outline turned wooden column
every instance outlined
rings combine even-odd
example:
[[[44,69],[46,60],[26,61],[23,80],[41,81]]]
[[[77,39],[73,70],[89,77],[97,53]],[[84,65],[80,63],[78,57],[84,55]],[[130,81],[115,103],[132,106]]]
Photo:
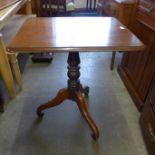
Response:
[[[68,73],[67,73],[69,78],[68,81],[68,90],[75,91],[73,92],[78,91],[79,91],[80,87],[80,83],[79,76],[80,78],[80,73],[79,69],[80,71],[79,63],[80,65],[80,60],[79,53],[77,52],[73,53],[75,52],[70,52],[68,58],[68,62],[67,60],[68,64]]]

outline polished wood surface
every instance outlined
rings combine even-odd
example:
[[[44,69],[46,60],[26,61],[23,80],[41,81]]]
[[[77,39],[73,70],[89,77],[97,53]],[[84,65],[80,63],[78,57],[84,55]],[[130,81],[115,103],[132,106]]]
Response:
[[[66,52],[70,51],[74,52],[75,51],[113,51],[117,50],[124,51],[131,51],[140,50],[144,48],[144,46],[139,39],[126,28],[118,21],[114,18],[108,17],[60,17],[58,18],[32,18],[26,21],[15,37],[8,46],[8,51],[19,52],[37,52],[42,51],[46,52],[53,51],[57,52],[66,51]]]

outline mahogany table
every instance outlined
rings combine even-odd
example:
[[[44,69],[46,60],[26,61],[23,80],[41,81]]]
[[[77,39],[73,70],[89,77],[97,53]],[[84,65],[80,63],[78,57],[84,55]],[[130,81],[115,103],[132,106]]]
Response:
[[[99,131],[95,123],[92,119],[87,109],[86,102],[85,104],[84,96],[87,92],[80,82],[79,78],[80,76],[80,66],[79,68],[80,61],[79,52],[93,52],[116,51],[132,51],[142,50],[144,47],[143,43],[133,34],[118,21],[114,18],[110,17],[57,17],[55,18],[32,18],[27,20],[23,25],[15,37],[7,47],[8,52],[29,53],[37,53],[41,51],[46,52],[53,51],[57,53],[64,52],[69,52],[68,59],[68,84],[67,88],[64,88],[59,91],[56,97],[48,102],[43,104],[37,108],[37,113],[39,117],[43,116],[42,111],[48,108],[56,106],[60,104],[65,100],[68,99],[72,100],[76,102],[82,115],[92,130],[92,137],[97,140],[99,136]]]

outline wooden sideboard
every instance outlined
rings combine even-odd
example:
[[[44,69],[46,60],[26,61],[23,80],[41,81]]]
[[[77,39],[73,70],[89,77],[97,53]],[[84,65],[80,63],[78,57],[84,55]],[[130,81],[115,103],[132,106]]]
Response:
[[[137,8],[135,12],[135,17],[132,23],[132,27],[131,28],[132,30],[140,39],[146,46],[146,47],[142,52],[138,52],[133,54],[129,53],[123,54],[123,58],[118,70],[126,86],[130,93],[130,94],[134,101],[136,106],[140,110],[142,109],[147,97],[149,92],[149,88],[151,87],[151,82],[153,78],[153,76],[155,72],[155,43],[154,45],[155,39],[155,9],[151,8],[151,6],[155,6],[155,1],[147,0],[140,0],[137,6]]]

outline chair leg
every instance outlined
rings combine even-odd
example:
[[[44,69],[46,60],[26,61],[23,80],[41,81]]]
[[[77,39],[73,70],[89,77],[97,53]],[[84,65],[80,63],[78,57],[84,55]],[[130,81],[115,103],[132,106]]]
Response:
[[[110,69],[113,70],[114,66],[115,59],[116,53],[116,51],[112,51],[112,56],[111,60]]]
[[[21,78],[22,80],[21,75],[21,74],[18,63],[16,56],[17,55],[13,53],[9,53],[8,56],[13,70],[14,74],[16,80],[20,90],[21,90],[23,86],[22,82]]]
[[[13,78],[10,66],[7,55],[5,51],[5,49],[4,44],[2,39],[2,35],[0,35],[0,59],[1,57],[0,64],[0,71],[3,79],[8,91],[11,98],[14,98],[16,95],[16,90],[15,90]]]

